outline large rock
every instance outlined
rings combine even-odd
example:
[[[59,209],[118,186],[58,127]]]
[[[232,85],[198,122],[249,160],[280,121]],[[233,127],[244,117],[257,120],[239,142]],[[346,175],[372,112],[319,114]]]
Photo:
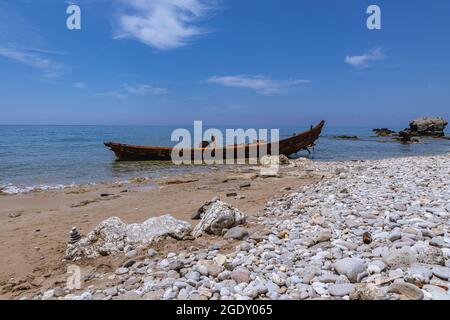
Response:
[[[90,258],[94,258],[98,256],[113,255],[123,251],[127,245],[133,246],[137,244],[146,245],[154,241],[169,237],[181,240],[189,236],[192,229],[191,225],[184,221],[178,220],[170,215],[166,215],[158,217],[151,218],[140,224],[136,223],[132,224],[126,224],[117,217],[112,217],[102,222],[93,230],[75,244],[69,244],[66,253],[66,259],[76,260],[82,257]]]
[[[242,212],[230,205],[222,201],[216,201],[207,209],[198,225],[194,229],[192,233],[193,237],[198,237],[205,233],[207,234],[222,235],[223,229],[229,229],[235,226],[240,225],[245,223],[245,216]]]
[[[410,130],[414,133],[418,135],[427,136],[443,136],[445,135],[444,131],[448,123],[445,119],[437,117],[424,117],[422,118],[416,119],[410,122]]]
[[[220,200],[220,198],[219,197],[215,197],[210,200],[206,201],[198,210],[191,215],[191,219],[195,220],[200,219],[209,208],[216,202]]]

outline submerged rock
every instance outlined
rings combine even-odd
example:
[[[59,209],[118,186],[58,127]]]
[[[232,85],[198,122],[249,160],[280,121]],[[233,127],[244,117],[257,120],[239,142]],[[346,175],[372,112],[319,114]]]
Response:
[[[170,215],[165,215],[158,217],[151,218],[140,224],[137,223],[128,225],[124,223],[117,217],[112,217],[102,222],[92,231],[82,238],[75,244],[69,244],[66,253],[66,259],[75,260],[82,257],[91,258],[108,255],[113,255],[123,251],[126,246],[139,244],[146,245],[156,240],[166,237],[170,237],[181,240],[187,237],[190,233],[192,229],[191,225],[184,221],[178,220]]]
[[[391,130],[387,128],[377,128],[372,130],[377,136],[381,137],[390,136],[394,134],[396,134],[396,132]]]
[[[235,226],[245,223],[245,215],[240,211],[236,208],[222,201],[216,201],[207,210],[204,214],[201,221],[194,229],[192,233],[193,237],[198,237],[205,233],[207,234],[222,235],[224,229],[229,229]]]

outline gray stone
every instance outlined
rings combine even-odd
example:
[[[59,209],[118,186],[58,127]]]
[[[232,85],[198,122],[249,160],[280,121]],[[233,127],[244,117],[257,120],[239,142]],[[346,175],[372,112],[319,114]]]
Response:
[[[168,269],[171,270],[180,271],[183,267],[184,269],[184,263],[182,261],[178,259],[171,260],[168,266]]]
[[[434,266],[432,270],[433,274],[438,277],[445,280],[450,280],[450,268],[448,267],[438,266]]]
[[[442,237],[435,237],[430,241],[430,245],[434,246],[439,248],[450,247],[450,245],[446,243]]]
[[[445,258],[441,249],[432,246],[428,246],[422,251],[418,253],[417,260],[418,262],[426,264],[441,265],[441,266],[445,265]]]
[[[232,271],[231,275],[231,279],[237,282],[238,283],[249,283],[250,281],[250,272],[248,269],[244,268],[241,267]]]
[[[64,289],[59,287],[56,287],[54,290],[54,296],[56,297],[60,297],[65,296],[66,293]]]
[[[359,283],[361,284],[356,284],[350,294],[350,299],[353,300],[381,300],[383,297],[383,292],[377,287],[373,284],[367,283]]]
[[[200,273],[196,271],[191,271],[189,272],[185,275],[186,280],[187,279],[190,280],[199,281],[200,279]]]
[[[338,297],[349,295],[353,289],[355,285],[353,284],[347,283],[343,283],[345,284],[334,284],[328,287],[328,292],[333,296],[340,296]]]
[[[118,295],[118,291],[117,287],[112,287],[108,288],[103,291],[106,296],[114,296]]]
[[[92,295],[92,300],[103,300],[107,297],[104,294],[100,293],[94,293],[96,294]]]
[[[133,291],[128,291],[128,292],[121,294],[119,294],[116,298],[116,300],[141,300],[141,299],[140,295]]]
[[[323,230],[325,231],[321,231],[314,239],[314,242],[317,243],[325,242],[330,240],[332,238],[332,234],[331,231],[327,230]]]
[[[412,265],[409,271],[409,274],[412,276],[419,275],[423,277],[425,283],[428,283],[433,275],[431,266],[422,264],[420,264],[416,263]]]
[[[334,264],[335,269],[340,275],[344,275],[352,282],[357,282],[358,274],[359,274],[365,271],[366,267],[364,262],[362,259],[354,258],[346,258],[336,261],[335,266]]]
[[[128,258],[132,258],[136,256],[137,255],[137,251],[135,250],[131,250],[127,252],[126,251],[125,257]]]
[[[214,278],[218,276],[223,270],[223,267],[215,263],[208,263],[207,265],[208,275],[214,277]]]
[[[440,287],[433,285],[426,285],[422,288],[432,296],[432,300],[450,300],[450,296],[449,292]]]
[[[230,229],[225,233],[224,238],[227,239],[234,239],[241,240],[248,236],[248,234],[249,234],[247,230],[239,226],[237,226]]]
[[[424,296],[423,292],[416,286],[412,284],[408,283],[395,283],[390,285],[387,291],[389,293],[394,293],[398,294],[402,296],[401,298],[407,300],[422,300]]]
[[[388,240],[392,242],[396,241],[397,240],[401,239],[402,235],[401,230],[399,229],[394,229],[396,230],[392,231],[388,237]]]
[[[128,273],[128,268],[125,267],[121,267],[119,268],[114,272],[118,275],[120,275]]]
[[[417,260],[416,256],[410,248],[404,247],[406,248],[396,249],[390,249],[388,253],[383,257],[383,261],[390,267],[394,269],[399,268],[407,268],[412,264],[416,262],[417,262]]]

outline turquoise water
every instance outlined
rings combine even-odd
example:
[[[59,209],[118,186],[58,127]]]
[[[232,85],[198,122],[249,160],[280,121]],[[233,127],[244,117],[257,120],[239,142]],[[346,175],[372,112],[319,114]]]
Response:
[[[177,127],[137,126],[0,126],[0,186],[11,192],[19,192],[35,187],[44,188],[83,183],[114,181],[123,181],[137,176],[152,177],[160,177],[201,170],[207,170],[207,166],[176,166],[170,163],[160,162],[116,162],[113,153],[103,145],[103,141],[115,141],[129,144],[170,146],[176,143],[170,141],[171,132]],[[427,139],[421,144],[405,145],[389,142],[381,143],[382,138],[371,138],[371,128],[337,128],[325,127],[322,136],[317,142],[314,153],[310,157],[319,160],[375,159],[416,155],[442,154],[450,152],[450,140]],[[291,135],[292,133],[309,129],[308,128],[280,128],[281,138]],[[359,141],[335,140],[334,135],[356,135],[362,139]],[[308,156],[307,152],[301,152],[298,156]]]

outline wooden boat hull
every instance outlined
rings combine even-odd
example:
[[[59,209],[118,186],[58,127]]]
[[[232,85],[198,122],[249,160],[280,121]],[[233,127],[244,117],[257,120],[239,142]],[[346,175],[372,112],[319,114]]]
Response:
[[[144,146],[137,146],[110,142],[103,143],[115,153],[117,160],[122,161],[172,160],[172,152],[177,152],[181,156],[185,150],[181,149],[176,149],[168,147]],[[293,136],[279,141],[279,154],[283,154],[287,156],[308,148],[314,146],[315,142],[319,137],[325,122],[322,120],[319,124],[307,131],[293,135]],[[259,158],[260,153],[271,155],[272,149],[271,143],[256,143],[251,144],[228,146],[222,147],[223,160],[230,158],[237,159],[243,157],[247,159],[256,154]],[[195,148],[187,150],[191,155],[192,161],[196,155],[203,155],[205,151],[209,154],[215,157],[215,151],[208,148]]]

